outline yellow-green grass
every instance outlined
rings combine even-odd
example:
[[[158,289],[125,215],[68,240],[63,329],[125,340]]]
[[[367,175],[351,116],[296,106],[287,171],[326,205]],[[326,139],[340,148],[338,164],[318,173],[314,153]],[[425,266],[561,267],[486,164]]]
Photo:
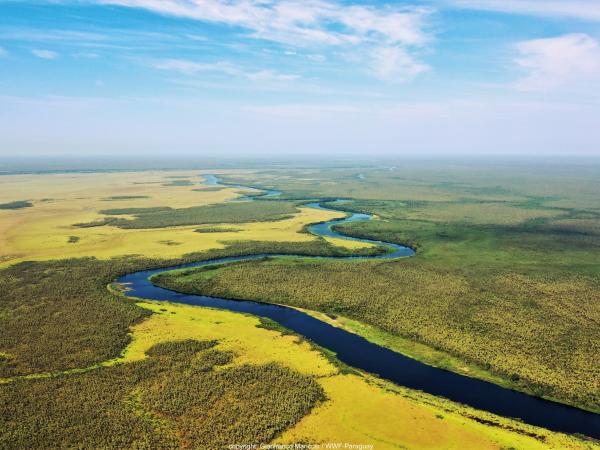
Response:
[[[480,412],[414,391],[408,391],[368,376],[360,378],[354,375],[339,375],[319,380],[329,400],[304,417],[295,427],[285,433],[278,441],[283,443],[310,442],[328,443],[336,442],[373,445],[374,449],[458,449],[462,450],[505,449],[557,449],[598,448],[597,445],[566,436],[527,426],[520,423]],[[476,421],[487,420],[497,425],[484,425]]]
[[[254,316],[229,312],[216,309],[174,304],[167,302],[139,302],[138,305],[155,313],[148,319],[133,327],[131,344],[124,350],[122,362],[130,362],[145,358],[147,350],[157,343],[190,339],[219,340],[218,350],[231,351],[236,354],[235,364],[253,363],[258,364],[276,362],[305,374],[317,376],[328,376],[336,373],[336,368],[318,351],[306,342],[293,335],[282,335],[280,332],[260,327],[260,320]]]
[[[420,208],[412,209],[406,215],[407,218],[415,220],[428,220],[438,222],[458,222],[479,225],[516,225],[521,224],[533,219],[541,219],[552,218],[564,215],[564,212],[559,210],[521,208],[505,204],[495,203],[431,203]]]
[[[292,218],[278,221],[222,225],[221,230],[232,230],[213,233],[197,233],[198,226],[173,227],[161,229],[130,230],[107,226],[88,228],[75,228],[73,224],[93,221],[104,217],[98,212],[117,202],[119,208],[165,206],[177,208],[218,203],[237,198],[242,192],[237,188],[226,188],[218,191],[202,190],[202,186],[164,186],[161,181],[174,172],[134,172],[125,174],[36,175],[0,177],[0,201],[20,197],[32,199],[35,207],[22,210],[0,211],[0,267],[26,260],[45,260],[73,257],[93,256],[104,259],[117,256],[140,254],[150,257],[175,258],[190,253],[225,247],[229,242],[245,240],[280,242],[307,242],[316,238],[302,231],[305,226],[311,223],[343,217],[343,213],[304,208]],[[332,244],[349,248],[364,248],[369,244],[330,238]],[[139,198],[107,202],[106,199],[115,196],[144,196]],[[192,172],[196,178],[200,184],[201,177]]]
[[[304,374],[316,376],[327,394],[328,400],[303,419],[298,425],[281,436],[278,442],[349,442],[373,444],[376,449],[397,448],[432,448],[491,449],[512,447],[525,449],[546,448],[587,448],[582,441],[454,404],[431,396],[395,386],[368,375],[344,374],[327,358],[309,343],[293,335],[282,334],[278,331],[261,327],[258,317],[215,309],[161,302],[139,302],[139,306],[152,310],[155,314],[132,328],[132,341],[123,354],[121,362],[130,362],[145,358],[147,350],[157,343],[191,339],[214,340],[220,341],[216,349],[233,352],[236,356],[233,364],[264,364],[275,362]],[[497,422],[501,427],[485,425],[478,422],[471,417]],[[523,433],[532,433],[544,439],[531,437]]]
[[[408,183],[397,186],[378,182],[373,178],[360,182],[357,177],[344,171],[334,171],[328,170],[324,172],[296,171],[291,175],[281,174],[275,175],[263,172],[240,174],[231,174],[227,180],[242,184],[247,183],[253,185],[258,183],[262,186],[272,186],[277,189],[285,186],[287,191],[306,193],[310,197],[314,192],[317,185],[320,197],[350,197],[358,199],[394,200],[400,198],[407,200],[449,201],[458,198],[444,189],[428,186],[423,183]]]
[[[385,347],[429,365],[487,381],[507,388],[520,390],[533,395],[537,394],[521,386],[517,386],[510,380],[480,366],[470,361],[465,360],[442,350],[437,349],[423,343],[398,335],[390,333],[369,324],[341,316],[333,316],[320,312],[294,307],[322,321],[359,335],[374,343]],[[553,401],[559,402],[562,400],[555,398],[548,398]]]
[[[166,229],[126,230],[114,227],[100,227],[76,229],[67,224],[77,218],[52,214],[44,218],[40,217],[4,232],[9,254],[20,255],[11,262],[22,260],[42,260],[71,257],[94,256],[104,259],[117,256],[140,254],[150,257],[164,258],[179,257],[189,253],[224,247],[230,242],[243,240],[281,242],[307,242],[316,238],[300,231],[308,224],[342,216],[343,214],[307,208],[303,208],[292,218],[275,222],[257,222],[245,224],[222,225],[221,229],[232,229],[215,233],[197,233],[198,226],[174,227]],[[335,239],[331,242],[339,246],[363,247],[354,242]],[[70,236],[75,236],[80,239],[75,244],[69,243]]]
[[[424,257],[396,261],[364,261],[360,262],[311,260],[275,260],[229,265],[212,272],[208,281],[201,270],[190,271],[182,276],[163,275],[156,281],[162,286],[184,292],[285,304],[352,318],[399,336],[405,336],[474,363],[494,372],[513,387],[547,397],[595,410],[597,391],[594,364],[597,310],[593,301],[595,285],[584,279],[551,280],[512,274],[489,276],[483,279],[434,270]],[[461,367],[458,359],[446,359],[422,350],[426,347],[408,346],[403,344],[401,350],[411,352],[433,364],[440,362],[450,368]],[[489,375],[471,366],[471,375],[492,380]],[[401,340],[381,339],[387,345],[393,341],[396,346]]]
[[[275,362],[318,378],[329,399],[280,438],[280,442],[343,442],[372,443],[378,448],[584,448],[593,446],[576,439],[461,407],[437,398],[394,386],[367,375],[342,374],[336,365],[308,343],[294,336],[259,327],[260,321],[256,317],[212,309],[158,302],[139,302],[140,306],[155,312],[152,316],[132,328],[132,341],[120,357],[90,367],[67,371],[64,375],[117,363],[127,363],[145,358],[147,351],[153,344],[187,339],[218,339],[219,349],[233,351],[237,356],[232,364]],[[108,227],[75,230],[71,224],[91,221],[101,217],[97,212],[112,205],[104,199],[113,196],[145,196],[149,198],[118,200],[118,207],[145,207],[160,206],[183,207],[226,201],[241,195],[238,189],[194,191],[202,186],[166,186],[170,172],[144,172],[125,174],[57,175],[0,177],[0,201],[31,199],[35,207],[17,211],[0,211],[0,266],[23,260],[47,260],[76,256],[96,256],[100,258],[132,254],[165,258],[225,246],[228,241],[256,240],[260,241],[299,242],[315,239],[302,231],[306,224],[342,217],[341,213],[303,208],[294,218],[270,223],[235,224],[219,226],[232,232],[194,233],[198,226],[155,230],[125,230]],[[466,416],[479,417],[494,421],[511,430],[482,424]],[[360,248],[365,244],[332,239],[333,244]],[[523,432],[544,436],[544,441],[522,434]],[[77,243],[68,243],[70,235],[80,237]]]
[[[296,425],[278,438],[275,442],[282,443],[306,442],[311,443],[343,442],[373,445],[375,449],[409,448],[414,449],[499,449],[504,448],[527,449],[571,449],[598,448],[594,444],[465,407],[422,393],[399,387],[367,374],[349,374],[340,372],[339,367],[308,342],[296,336],[260,326],[262,321],[254,316],[208,308],[162,302],[139,301],[138,306],[151,310],[154,314],[131,329],[132,340],[121,356],[89,368],[66,371],[64,376],[104,366],[129,363],[145,359],[150,348],[157,344],[189,339],[218,341],[217,350],[232,352],[237,356],[230,365],[277,363],[304,374],[316,377],[326,394],[327,399]]]
[[[535,165],[507,163],[499,165],[489,162],[464,162],[402,161],[392,170],[372,167],[338,168],[326,167],[310,169],[268,170],[257,170],[252,172],[229,174],[224,179],[242,184],[262,185],[283,189],[288,193],[306,193],[326,197],[351,197],[355,199],[426,201],[461,201],[466,199],[479,201],[524,202],[534,196],[540,198],[545,207],[586,208],[600,209],[598,164],[590,164],[585,167],[567,164],[553,165]]]
[[[235,353],[235,359],[224,368],[237,365],[277,363],[301,373],[315,377],[326,393],[327,399],[296,425],[281,435],[275,442],[284,443],[306,442],[311,443],[342,442],[374,445],[375,449],[401,448],[424,449],[430,448],[491,449],[509,448],[528,449],[572,449],[597,448],[591,443],[478,411],[421,393],[398,387],[366,374],[349,374],[340,372],[340,368],[309,343],[293,335],[262,327],[259,319],[253,316],[208,308],[162,302],[140,301],[137,305],[150,310],[155,314],[131,328],[132,340],[121,357],[96,366],[131,363],[147,358],[147,351],[157,344],[193,339],[218,341],[217,350]],[[77,371],[64,372],[66,383],[69,376]]]
[[[333,316],[323,313],[302,308],[296,308],[322,321],[359,335],[374,343],[388,348],[429,365],[481,379],[512,388],[505,379],[481,367],[450,354],[419,342],[394,334],[390,333],[371,325],[339,315]]]

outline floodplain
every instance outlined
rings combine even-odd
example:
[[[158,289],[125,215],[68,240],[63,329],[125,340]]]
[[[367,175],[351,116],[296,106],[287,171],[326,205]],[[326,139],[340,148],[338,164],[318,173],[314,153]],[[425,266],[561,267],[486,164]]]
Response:
[[[539,192],[539,188],[499,179],[476,179],[467,171],[440,173],[423,169],[414,175],[375,167],[306,170],[150,171],[115,173],[0,176],[0,204],[30,203],[31,207],[0,209],[0,321],[0,386],[3,448],[40,448],[44,445],[129,448],[162,447],[220,448],[234,442],[350,442],[392,448],[596,448],[593,440],[548,431],[395,385],[342,364],[329,352],[263,318],[214,309],[124,297],[114,280],[124,273],[196,260],[253,253],[284,253],[304,255],[345,255],[377,252],[371,244],[310,235],[307,225],[343,217],[345,213],[306,207],[311,200],[345,198],[336,208],[376,215],[373,221],[343,225],[343,233],[409,245],[418,250],[414,258],[386,261],[345,261],[286,258],[227,265],[208,271],[176,272],[161,282],[182,291],[292,305],[423,362],[591,410],[598,410],[598,376],[594,363],[598,342],[598,266],[594,252],[600,242],[596,232],[600,209],[592,194],[598,189],[592,173],[579,184],[579,191]],[[282,199],[238,200],[260,189],[278,189]],[[216,173],[227,185],[206,186],[203,176]],[[199,386],[208,386],[215,395],[201,398]],[[101,389],[112,391],[110,398],[99,401]]]

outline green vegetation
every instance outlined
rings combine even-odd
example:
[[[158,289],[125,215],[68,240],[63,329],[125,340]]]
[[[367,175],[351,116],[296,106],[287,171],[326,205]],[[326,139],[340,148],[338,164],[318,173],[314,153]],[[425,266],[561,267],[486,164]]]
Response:
[[[100,214],[109,215],[143,215],[157,213],[159,212],[172,211],[172,208],[168,207],[151,207],[147,208],[121,208],[107,209],[99,211]]]
[[[242,202],[176,209],[167,207],[111,209],[100,211],[106,215],[134,215],[135,219],[131,220],[114,217],[109,217],[94,222],[75,224],[79,227],[86,227],[110,225],[126,229],[140,229],[220,223],[240,223],[281,220],[289,217],[297,211],[294,202],[268,201],[261,201],[256,203]]]
[[[181,245],[183,243],[171,240],[163,240],[158,242],[164,245],[171,246]]]
[[[389,250],[385,247],[369,247],[357,249],[349,249],[345,247],[339,247],[331,244],[322,238],[320,238],[312,241],[300,242],[276,242],[254,241],[232,241],[229,248],[221,252],[215,251],[206,253],[207,259],[211,259],[220,253],[226,256],[260,254],[303,255],[304,256],[332,256],[336,257],[345,256],[369,256],[383,254]]]
[[[348,199],[334,207],[375,214],[379,220],[349,224],[338,228],[347,234],[407,244],[418,249],[415,257],[401,260],[347,261],[286,257],[184,270],[156,277],[156,282],[177,290],[282,303],[322,312],[326,319],[431,363],[597,411],[600,400],[596,362],[600,349],[600,259],[600,171],[591,167],[567,168],[527,167],[420,165],[410,163],[394,168],[284,169],[224,176],[225,182],[282,190],[284,201],[262,200],[178,209],[166,207],[106,209],[104,218],[80,227],[108,225],[141,230],[140,235],[155,233],[144,228],[208,224],[197,232],[229,233],[237,230],[217,224],[279,220],[297,212],[297,206],[309,199]],[[89,258],[16,264],[0,271],[0,376],[6,384],[0,384],[0,448],[84,447],[89,448],[221,448],[231,442],[268,442],[305,418],[293,441],[324,441],[336,436],[391,436],[386,442],[413,447],[421,446],[396,434],[398,418],[411,430],[421,430],[422,446],[431,446],[430,436],[446,436],[446,442],[465,442],[465,432],[481,426],[471,423],[469,411],[452,416],[453,405],[437,410],[438,399],[391,386],[385,394],[365,377],[362,398],[353,375],[330,376],[326,358],[297,359],[296,336],[263,336],[259,346],[254,321],[216,311],[148,302],[144,307],[106,288],[119,274],[194,260],[249,254],[330,255],[381,254],[385,248],[345,249],[318,239],[305,242],[228,241],[229,247],[169,261],[134,256],[103,261]],[[202,238],[190,229],[153,238],[166,254]],[[58,242],[76,244],[79,238],[64,225]],[[79,230],[81,243],[69,247],[75,251],[89,242],[90,230]],[[330,401],[306,418],[307,413],[324,398],[323,386]],[[89,210],[66,223],[89,220]],[[134,196],[106,197],[115,190],[98,198],[135,200]],[[136,244],[127,253],[148,252]],[[264,320],[262,328],[282,330]],[[269,233],[273,224],[257,224]],[[21,378],[48,373],[49,378]],[[230,331],[245,324],[239,336]],[[172,178],[176,182],[192,183],[185,178]],[[429,422],[421,408],[436,420]],[[135,235],[115,229],[103,231]]]
[[[594,293],[599,287],[583,280],[557,281],[508,273],[473,278],[457,272],[443,273],[423,260],[390,262],[347,262],[320,260],[272,259],[268,261],[237,263],[212,270],[199,269],[160,275],[152,280],[159,285],[184,292],[265,301],[307,308],[362,321],[394,334],[405,336],[466,359],[511,381],[512,385],[543,395],[594,409],[600,399],[597,387],[595,356],[599,350],[600,334],[597,325],[599,317]]]
[[[151,197],[144,195],[121,195],[119,196],[113,196],[105,198],[104,201],[122,201],[127,200],[146,199]]]
[[[28,262],[15,265],[0,272],[0,352],[11,356],[0,361],[0,377],[9,377],[40,372],[50,372],[88,366],[118,356],[129,340],[128,331],[130,326],[148,315],[146,311],[109,293],[105,288],[116,276],[152,263],[147,261],[121,259],[108,262],[88,258],[53,262]]]
[[[38,380],[23,380],[0,386],[0,404],[4,406],[0,419],[0,447],[7,449],[38,448],[189,448],[220,449],[231,443],[248,442],[268,442],[296,423],[324,398],[323,390],[314,379],[274,364],[219,367],[231,362],[233,355],[214,349],[215,342],[189,340],[155,345],[148,352],[149,359],[103,368],[88,373]]]
[[[156,281],[177,290],[288,304],[364,322],[388,333],[415,341],[464,360],[471,369],[469,374],[597,411],[600,398],[595,361],[600,349],[600,306],[596,300],[600,295],[600,216],[595,201],[583,202],[569,180],[564,180],[563,192],[550,188],[547,179],[536,175],[531,178],[547,188],[547,193],[515,176],[511,178],[488,174],[490,181],[460,172],[461,181],[439,181],[459,176],[451,170],[416,180],[378,171],[362,170],[364,181],[346,171],[327,173],[315,171],[290,179],[284,173],[264,172],[265,185],[281,189],[288,183],[287,197],[314,196],[320,191],[340,195],[341,186],[351,186],[363,196],[380,195],[384,200],[364,199],[337,203],[334,207],[377,215],[379,220],[346,224],[336,228],[350,235],[410,245],[418,250],[417,256],[406,260],[370,262],[284,259],[235,264],[209,272],[199,270],[163,276]],[[600,192],[600,185],[585,177],[577,189]],[[455,369],[442,360],[435,363]],[[393,191],[395,200],[384,199]],[[262,174],[253,174],[256,183]],[[231,181],[241,183],[244,179],[236,178]]]
[[[0,204],[0,210],[10,210],[28,208],[33,206],[32,202],[26,201],[14,201],[12,202],[11,202]]]
[[[85,258],[44,262],[24,262],[0,271],[0,354],[7,355],[0,359],[0,378],[43,372],[52,372],[90,366],[99,362],[117,357],[129,341],[128,331],[129,327],[148,315],[148,311],[107,291],[106,286],[120,275],[148,268],[167,266],[183,262],[240,255],[268,253],[339,256],[355,253],[345,248],[333,246],[323,239],[313,241],[289,243],[242,241],[234,243],[229,247],[198,254],[191,254],[182,259],[174,260],[153,260],[136,257],[130,258],[115,258],[107,261]],[[365,248],[361,254],[374,254],[385,250],[381,248]]]
[[[219,227],[209,227],[205,228],[200,228],[195,230],[195,232],[200,233],[221,233],[225,232],[228,233],[235,232],[239,232],[243,230],[239,229],[231,228]]]
[[[325,169],[316,167],[301,169],[263,170],[242,174],[221,175],[222,182],[228,184],[240,184],[258,188],[265,188],[283,191],[286,198],[345,198],[375,200],[410,201],[479,201],[526,202],[530,196],[540,200],[544,206],[600,210],[600,167],[597,162],[573,161],[566,165],[564,161],[552,162],[538,161],[433,161],[403,160],[396,162],[375,163],[370,167],[333,167]],[[357,177],[362,173],[363,179]]]
[[[174,180],[167,182],[169,183],[164,183],[163,186],[192,186],[194,183],[192,181],[185,179],[174,179]]]
[[[192,191],[199,192],[217,192],[222,190],[225,188],[218,186],[210,186],[208,187],[198,188],[192,189]]]

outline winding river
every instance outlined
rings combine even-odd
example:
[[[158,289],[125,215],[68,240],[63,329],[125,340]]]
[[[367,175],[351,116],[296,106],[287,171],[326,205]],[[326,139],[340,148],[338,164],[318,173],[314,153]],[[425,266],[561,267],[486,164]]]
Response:
[[[422,391],[499,415],[519,419],[527,423],[556,431],[581,434],[600,440],[600,415],[515,391],[487,382],[430,366],[373,343],[359,336],[321,321],[301,311],[288,307],[251,301],[232,300],[198,295],[185,294],[154,286],[148,279],[154,275],[175,269],[201,267],[208,265],[261,259],[268,256],[285,256],[274,254],[257,254],[253,255],[208,260],[158,269],[142,271],[126,275],[118,279],[118,283],[126,284],[128,288],[126,295],[151,300],[161,300],[246,313],[268,318],[336,353],[338,359],[351,366],[371,373],[402,386]],[[388,259],[415,255],[412,249],[391,243],[355,238],[343,235],[332,230],[333,225],[355,221],[371,220],[372,216],[364,214],[353,214],[348,217],[310,226],[309,231],[320,236],[327,236],[383,245],[391,249],[388,253],[377,256],[347,257],[342,259]],[[218,177],[210,176],[206,179],[207,184],[219,185]],[[261,198],[278,196],[278,191],[267,191]],[[306,206],[326,209],[317,202]],[[251,196],[244,200],[253,200]]]

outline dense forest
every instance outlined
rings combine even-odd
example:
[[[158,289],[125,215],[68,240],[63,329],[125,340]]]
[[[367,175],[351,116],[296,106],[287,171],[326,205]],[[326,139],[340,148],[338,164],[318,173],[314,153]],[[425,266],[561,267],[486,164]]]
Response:
[[[34,205],[31,202],[27,201],[14,201],[12,202],[4,203],[0,204],[0,210],[10,210],[21,209],[31,207]]]
[[[220,449],[232,443],[247,442],[268,442],[308,413],[325,395],[314,379],[274,364],[222,367],[230,362],[234,355],[214,349],[215,342],[183,341],[159,344],[151,348],[145,360],[103,368],[81,374],[35,380],[21,380],[0,386],[0,430],[0,449],[63,448],[187,448]]]
[[[175,209],[168,207],[136,208],[112,209],[100,211],[100,213],[109,216],[97,221],[77,224],[78,227],[88,227],[110,225],[128,229],[161,228],[166,227],[192,225],[226,223],[236,223],[279,220],[289,217],[298,210],[294,202],[287,202],[262,200],[256,203],[242,202]],[[115,217],[121,215],[134,215],[134,219],[126,219]]]

